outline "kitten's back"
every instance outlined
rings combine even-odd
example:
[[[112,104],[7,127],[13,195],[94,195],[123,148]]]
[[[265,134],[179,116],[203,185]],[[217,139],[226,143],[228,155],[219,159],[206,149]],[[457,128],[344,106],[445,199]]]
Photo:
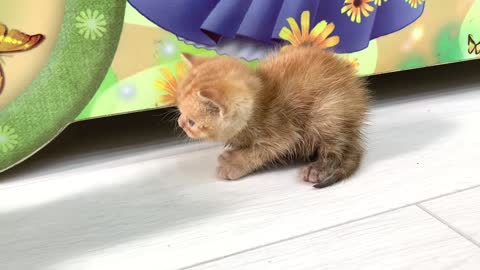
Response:
[[[315,112],[321,115],[330,115],[352,121],[362,122],[368,106],[368,96],[365,80],[355,75],[355,69],[349,62],[329,52],[313,47],[300,47],[298,48],[291,48],[285,51],[271,56],[262,61],[258,68],[258,72],[264,84],[263,99],[267,108],[280,108],[289,114],[289,118],[302,117],[304,121],[308,121],[308,116]]]
[[[345,94],[346,91],[350,95],[354,94],[356,86],[364,86],[363,80],[355,76],[355,69],[349,62],[337,56],[330,52],[314,47],[293,47],[281,53],[271,55],[261,62],[257,70],[265,80],[270,83],[277,83],[275,91],[284,91],[282,94],[288,97],[292,95],[304,95],[315,98],[321,97],[329,92],[336,92],[336,94]]]

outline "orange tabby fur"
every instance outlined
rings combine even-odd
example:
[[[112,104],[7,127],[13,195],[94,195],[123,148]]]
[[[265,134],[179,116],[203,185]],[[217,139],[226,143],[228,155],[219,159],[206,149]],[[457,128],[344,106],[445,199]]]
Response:
[[[360,78],[356,77],[354,68],[347,62],[324,50],[309,46],[289,49],[272,55],[263,60],[255,70],[248,67],[241,61],[228,57],[207,58],[189,55],[185,55],[191,65],[191,70],[180,83],[177,92],[177,103],[181,114],[178,121],[189,137],[224,142],[228,147],[219,158],[218,176],[224,179],[235,180],[274,163],[294,159],[312,162],[300,171],[302,179],[316,184],[316,187],[324,187],[346,178],[353,174],[359,166],[363,151],[361,130],[365,120],[368,106],[368,93],[365,82]]]

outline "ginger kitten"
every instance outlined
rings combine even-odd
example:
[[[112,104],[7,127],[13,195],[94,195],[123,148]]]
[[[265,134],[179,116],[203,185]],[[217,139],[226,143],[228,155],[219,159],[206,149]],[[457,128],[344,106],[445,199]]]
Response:
[[[180,126],[189,137],[223,142],[228,146],[218,159],[217,176],[223,179],[235,180],[273,164],[291,159],[311,162],[301,170],[301,179],[313,183],[318,188],[326,187],[352,175],[359,166],[363,152],[361,130],[366,117],[369,98],[365,82],[356,76],[354,68],[350,63],[337,57],[333,53],[309,46],[303,47],[292,47],[272,55],[263,60],[254,71],[239,60],[226,56],[211,58],[188,55],[184,55],[191,66],[191,70],[180,83],[177,92],[177,104],[181,114],[178,120]]]

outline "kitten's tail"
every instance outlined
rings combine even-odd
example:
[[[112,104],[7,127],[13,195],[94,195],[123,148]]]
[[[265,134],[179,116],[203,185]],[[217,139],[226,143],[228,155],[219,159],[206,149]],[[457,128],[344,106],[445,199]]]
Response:
[[[324,188],[332,185],[349,177],[355,173],[361,162],[363,149],[358,145],[350,145],[346,151],[342,154],[332,152],[325,155],[318,154],[317,160],[304,167],[301,172],[301,176],[305,182],[315,183],[314,188]]]
[[[324,188],[330,186],[347,178],[354,174],[357,170],[360,164],[361,158],[361,153],[357,152],[351,152],[347,153],[343,160],[336,166],[332,164],[334,166],[328,167],[322,167],[321,169],[325,176],[326,177],[322,179],[318,177],[318,182],[313,187],[319,189]]]

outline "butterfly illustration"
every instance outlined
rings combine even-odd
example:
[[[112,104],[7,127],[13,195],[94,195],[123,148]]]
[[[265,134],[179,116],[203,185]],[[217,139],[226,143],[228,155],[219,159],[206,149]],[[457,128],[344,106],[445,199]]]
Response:
[[[20,31],[13,29],[9,31],[6,25],[0,23],[0,54],[10,53],[14,53],[31,50],[41,43],[44,39],[44,36],[42,34],[30,35],[24,33]],[[5,79],[1,64],[0,62],[0,93],[1,95],[5,83]]]
[[[480,53],[480,42],[476,43],[474,40],[472,34],[468,35],[468,50],[469,54],[471,54],[475,52],[476,55],[479,55]]]

